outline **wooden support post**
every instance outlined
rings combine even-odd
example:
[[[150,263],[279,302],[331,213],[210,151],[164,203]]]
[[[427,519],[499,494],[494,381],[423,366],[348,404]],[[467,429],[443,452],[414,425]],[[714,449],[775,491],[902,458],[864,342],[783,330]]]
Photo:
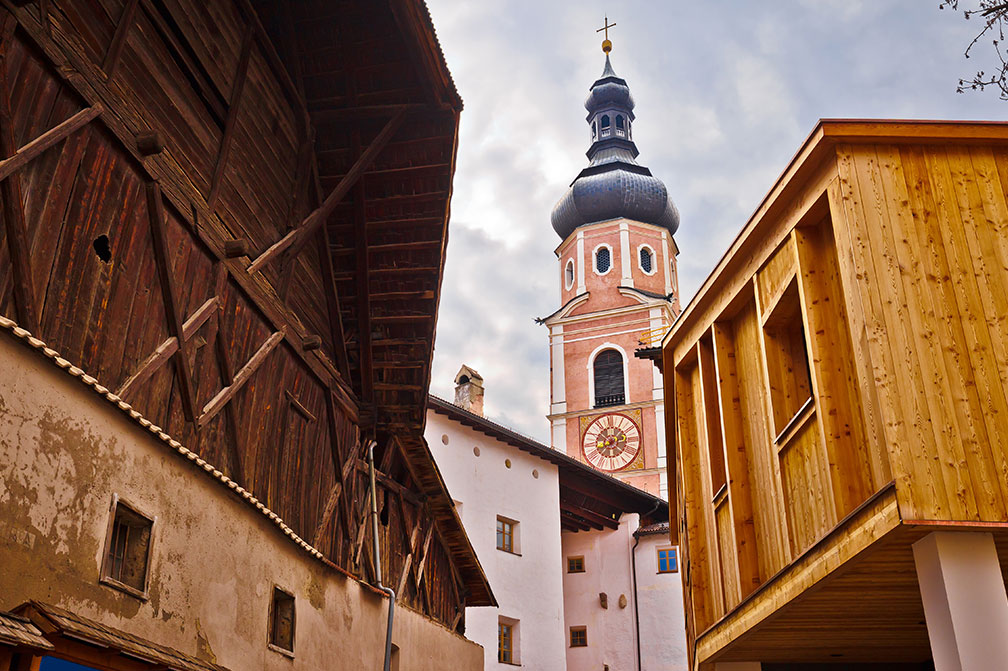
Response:
[[[327,218],[373,162],[388,143],[405,118],[405,111],[403,107],[385,126],[368,148],[357,160],[322,204],[307,217],[299,226],[295,228],[261,254],[246,270],[251,274],[257,272],[268,263],[274,260],[290,247],[289,255],[296,255]]]
[[[218,392],[204,407],[202,413],[199,417],[197,423],[199,427],[204,426],[216,416],[220,411],[248,381],[265,360],[269,354],[284,338],[286,334],[286,328],[272,334],[254,354],[251,358],[235,376],[232,383]]]
[[[147,183],[146,188],[149,225],[154,251],[155,260],[160,280],[169,333],[176,338],[178,347],[174,355],[174,360],[179,379],[179,383],[183,412],[188,422],[196,421],[196,397],[192,382],[187,345],[184,336],[184,326],[178,301],[178,295],[172,271],[165,228],[165,219],[160,185],[156,181]]]
[[[117,67],[131,27],[135,23],[134,19],[139,0],[128,0],[122,11],[113,36],[105,57],[102,68],[107,79],[111,80]]]
[[[93,106],[81,110],[63,122],[29,142],[12,154],[0,161],[0,180],[5,179],[23,167],[30,161],[84,126],[92,120],[102,114],[104,110],[101,104],[97,103]]]
[[[328,230],[328,226],[322,225],[318,239],[322,283],[327,305],[327,311],[336,362],[339,371],[348,383],[350,379],[349,366],[339,296],[335,283]]]
[[[247,82],[248,67],[254,42],[254,27],[251,22],[246,28],[243,40],[243,45],[230,96],[224,130],[207,200],[208,209],[212,212],[215,210],[226,166],[233,143],[238,114],[241,108],[242,95]]]
[[[13,293],[18,319],[24,328],[39,337],[40,321],[36,304],[36,295],[30,259],[30,247],[24,215],[20,176],[12,174],[0,183],[0,196],[3,202],[3,217],[7,243],[13,277]],[[7,55],[10,40],[4,39],[0,61],[0,155],[10,160],[16,153],[10,93],[6,72]]]
[[[127,379],[115,394],[123,398],[132,388],[148,379],[158,368],[169,360],[179,349],[178,337],[170,336],[147,357],[136,372]],[[188,342],[195,334],[219,308],[218,296],[209,299],[192,315],[184,322],[182,330],[182,338]]]
[[[328,527],[338,507],[338,503],[342,489],[342,483],[337,481],[331,490],[321,517],[319,522],[313,535],[312,546],[319,550],[319,544],[323,537],[325,531]]]

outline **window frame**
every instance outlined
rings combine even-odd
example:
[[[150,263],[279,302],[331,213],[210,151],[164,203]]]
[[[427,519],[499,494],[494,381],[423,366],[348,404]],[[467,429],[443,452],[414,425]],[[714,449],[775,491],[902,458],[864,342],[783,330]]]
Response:
[[[144,602],[149,601],[149,592],[151,569],[153,562],[156,535],[155,535],[157,516],[151,515],[118,494],[114,492],[110,507],[102,558],[99,568],[99,583],[125,593]],[[120,504],[132,514],[145,520],[150,523],[150,532],[147,544],[147,553],[143,581],[143,589],[138,589],[117,579],[112,576],[110,553],[112,549],[116,524],[116,514]]]
[[[598,276],[604,276],[611,272],[616,264],[615,254],[611,245],[607,243],[601,243],[592,250],[592,271]],[[598,266],[598,252],[603,248],[608,249],[609,259],[609,267],[604,271],[599,271]]]
[[[645,242],[637,247],[637,263],[640,270],[647,276],[653,276],[657,273],[658,267],[658,257],[654,248]],[[651,270],[649,271],[645,270],[642,261],[642,253],[645,249],[649,252],[651,259]]]
[[[567,573],[569,574],[586,573],[584,558],[583,554],[578,556],[567,556]],[[572,569],[574,562],[580,562],[580,568],[576,570]]]
[[[497,550],[518,556],[520,556],[520,548],[518,532],[518,528],[520,524],[518,521],[501,515],[497,515],[495,527],[495,545]],[[503,547],[497,543],[497,537],[502,534],[504,540],[509,540],[510,544],[506,543]],[[503,524],[506,528],[502,531],[498,526]]]
[[[571,290],[574,285],[576,270],[573,258],[567,260],[567,262],[564,267],[564,282],[565,290]]]
[[[291,658],[295,657],[294,651],[296,647],[296,596],[288,590],[274,583],[270,592],[270,602],[268,615],[267,640],[267,645],[270,650]],[[278,592],[289,598],[292,605],[291,624],[291,648],[288,649],[274,642],[275,627],[276,621],[276,605],[277,601],[276,596]]]
[[[592,409],[598,409],[623,405],[627,404],[628,373],[625,353],[615,347],[603,345],[591,358],[589,372],[591,379],[591,397]],[[620,367],[620,389],[618,394],[611,394],[599,397],[599,380],[597,374],[597,369],[600,357],[611,350],[618,356]],[[599,398],[615,397],[618,401],[618,396],[622,396],[622,402],[600,403]]]
[[[570,648],[583,647],[588,647],[587,627],[583,624],[578,626],[573,626],[569,627],[568,643]],[[574,638],[575,633],[583,634],[583,642],[579,641],[576,645]]]
[[[657,574],[670,574],[679,572],[679,560],[677,548],[668,546],[656,548]],[[667,570],[662,570],[662,552],[669,552],[672,559],[673,567]]]

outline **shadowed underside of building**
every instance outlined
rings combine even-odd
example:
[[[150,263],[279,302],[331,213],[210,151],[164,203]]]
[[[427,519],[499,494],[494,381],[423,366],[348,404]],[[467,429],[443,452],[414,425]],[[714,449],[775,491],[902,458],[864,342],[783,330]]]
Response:
[[[0,666],[19,669],[43,652],[101,669],[196,668],[373,667],[382,663],[388,599],[375,585],[395,589],[398,608],[392,640],[395,669],[480,668],[482,651],[463,636],[465,607],[496,603],[422,436],[461,106],[424,4],[418,0],[289,3],[260,0],[64,0],[0,4],[0,481],[0,611]],[[374,440],[381,567],[373,561],[366,451]]]
[[[666,397],[675,401],[668,428],[673,536],[681,540],[689,643],[695,667],[737,669],[998,669],[1008,657],[1008,601],[1003,578],[1008,571],[1008,345],[1004,320],[1008,310],[1008,125],[1002,123],[821,121],[663,342]]]

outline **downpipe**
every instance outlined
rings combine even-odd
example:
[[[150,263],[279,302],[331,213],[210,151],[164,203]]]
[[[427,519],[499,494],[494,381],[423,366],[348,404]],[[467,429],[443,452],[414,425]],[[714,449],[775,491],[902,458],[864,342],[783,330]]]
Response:
[[[377,588],[389,597],[389,604],[384,658],[383,671],[390,671],[393,621],[396,596],[394,590],[382,584],[378,529],[379,521],[377,506],[376,479],[376,473],[374,463],[374,448],[376,444],[375,440],[370,440],[368,446],[368,456],[370,480],[371,511],[373,531],[373,556]]]
[[[635,539],[631,551],[632,579],[635,629],[637,671],[641,671],[642,668],[639,613],[638,602],[638,588],[636,568],[636,549],[639,543],[640,537],[635,534]],[[655,503],[654,508],[646,515],[649,517],[657,511],[660,505],[660,501]],[[639,520],[644,518],[642,515]],[[640,528],[640,523],[637,528]]]

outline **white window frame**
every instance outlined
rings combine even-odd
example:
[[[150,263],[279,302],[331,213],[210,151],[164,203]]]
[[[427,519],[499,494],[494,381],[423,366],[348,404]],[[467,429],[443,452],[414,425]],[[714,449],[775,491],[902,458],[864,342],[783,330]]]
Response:
[[[591,266],[594,273],[598,276],[603,276],[612,271],[616,264],[616,260],[613,248],[609,243],[601,243],[592,250],[591,258]],[[602,272],[598,270],[597,259],[597,252],[603,248],[609,249],[610,261],[609,267],[606,271]]]
[[[658,269],[658,256],[656,250],[650,245],[645,243],[638,246],[637,251],[637,264],[639,268],[645,275],[652,276],[656,274]],[[645,249],[649,251],[652,260],[651,265],[651,272],[645,270],[641,262],[641,251]]]
[[[564,282],[565,290],[571,290],[574,285],[576,271],[573,258],[569,258],[564,267]]]
[[[629,373],[629,360],[625,349],[611,341],[607,341],[594,349],[590,354],[587,361],[587,367],[589,394],[588,398],[589,408],[594,409],[595,397],[594,374],[594,362],[599,353],[607,349],[613,349],[619,352],[622,358],[623,362],[624,402],[630,404]]]

